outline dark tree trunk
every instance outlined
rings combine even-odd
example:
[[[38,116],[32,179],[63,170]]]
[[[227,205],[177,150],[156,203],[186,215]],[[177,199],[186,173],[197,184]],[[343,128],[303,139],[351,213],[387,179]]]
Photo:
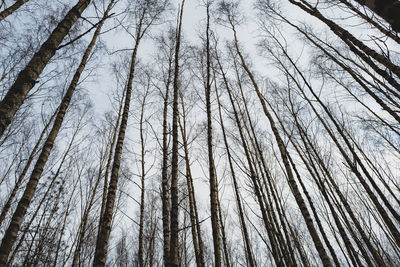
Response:
[[[114,159],[109,183],[107,191],[107,199],[102,220],[99,226],[99,232],[96,243],[96,248],[94,256],[93,266],[97,267],[101,266],[105,266],[108,246],[109,236],[111,232],[111,225],[114,212],[114,208],[117,192],[119,173],[122,155],[123,145],[129,116],[130,104],[132,93],[132,86],[135,70],[137,53],[140,41],[142,30],[144,13],[143,12],[138,26],[135,46],[132,53],[125,97],[125,101],[116,145],[114,155]]]
[[[355,0],[355,1],[364,6],[366,6],[374,12],[384,19],[391,25],[392,29],[398,32],[400,32],[400,2],[397,0]]]
[[[179,16],[179,22],[177,30],[177,38],[175,50],[175,63],[173,87],[173,110],[172,133],[172,141],[171,184],[171,200],[170,223],[170,261],[167,266],[175,267],[179,266],[179,206],[178,181],[178,169],[179,153],[178,149],[179,137],[178,131],[179,111],[178,105],[179,87],[179,54],[181,42],[182,16],[183,16],[184,0],[182,0]]]
[[[14,116],[24,101],[27,95],[37,82],[37,80],[43,70],[51,58],[53,57],[56,52],[58,47],[71,28],[79,18],[90,2],[90,0],[80,0],[67,14],[61,22],[57,26],[46,41],[35,54],[28,64],[18,75],[14,83],[0,103],[0,135],[1,137],[12,120]]]
[[[209,172],[210,194],[211,220],[213,241],[214,253],[214,263],[216,267],[221,267],[221,253],[220,249],[221,245],[220,243],[218,207],[218,189],[215,165],[214,161],[213,148],[212,122],[211,105],[210,94],[211,96],[211,76],[210,41],[210,16],[209,9],[211,4],[208,0],[206,3],[207,14],[206,12],[207,19],[206,26],[206,66],[205,89],[206,108],[207,118],[207,138],[208,158]]]
[[[19,0],[1,12],[0,13],[0,21],[4,20],[6,17],[10,15],[14,12],[24,4],[30,0]]]

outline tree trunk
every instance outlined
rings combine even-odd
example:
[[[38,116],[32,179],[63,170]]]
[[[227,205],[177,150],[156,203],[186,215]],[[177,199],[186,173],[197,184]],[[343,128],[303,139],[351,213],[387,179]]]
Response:
[[[30,0],[19,0],[1,12],[0,13],[0,22],[6,18],[6,17],[10,15],[14,12],[20,7],[24,4]]]
[[[131,95],[132,95],[132,85],[135,71],[137,52],[141,38],[144,13],[146,11],[142,11],[143,13],[140,19],[137,31],[135,46],[132,53],[129,73],[127,83],[127,87],[125,97],[125,101],[116,145],[114,155],[114,159],[109,183],[107,191],[107,199],[102,220],[99,226],[99,232],[97,237],[96,246],[94,257],[93,266],[97,267],[101,266],[105,266],[108,246],[109,236],[111,232],[111,225],[114,212],[114,206],[117,193],[120,166],[121,162],[123,146],[129,115]]]
[[[217,205],[218,210],[219,224],[221,233],[222,245],[222,249],[223,247],[225,262],[224,260],[225,265],[223,266],[229,267],[231,266],[230,259],[230,254],[228,248],[227,240],[223,218],[219,197],[217,194],[217,201],[218,207]]]
[[[0,103],[0,135],[1,137],[12,120],[14,116],[24,101],[27,95],[37,82],[37,80],[43,70],[51,58],[53,57],[56,52],[58,47],[71,28],[79,18],[90,2],[90,0],[80,0],[67,14],[61,22],[57,26],[46,41],[35,54],[28,64],[18,75],[14,83]]]
[[[165,267],[170,262],[169,258],[170,252],[170,226],[169,220],[170,202],[169,193],[168,168],[168,108],[169,94],[172,75],[172,66],[173,62],[171,50],[170,55],[168,69],[168,76],[166,81],[163,111],[163,124],[162,157],[162,189],[162,214],[163,236],[163,257]]]
[[[29,169],[39,147],[44,136],[51,124],[53,120],[57,113],[58,109],[57,109],[49,120],[48,122],[43,129],[39,138],[31,152],[29,157],[24,167],[24,168],[19,176],[17,181],[11,193],[2,209],[0,216],[0,227],[8,212],[21,185]]]
[[[178,129],[179,111],[178,107],[179,85],[179,55],[181,40],[182,19],[185,0],[182,0],[180,9],[175,50],[175,63],[173,87],[173,106],[172,139],[171,180],[171,201],[170,224],[170,261],[167,266],[175,267],[179,266],[179,206],[178,181],[178,167],[179,155],[178,146],[179,140]]]
[[[194,189],[189,157],[189,152],[187,139],[186,128],[186,113],[183,98],[181,98],[182,114],[183,126],[180,122],[180,127],[183,141],[183,145],[185,158],[186,176],[187,188],[188,188],[189,206],[190,220],[192,233],[192,237],[195,254],[196,261],[196,265],[200,267],[205,267],[201,236],[200,227],[198,224],[199,218],[198,220],[197,208]]]
[[[68,201],[67,207],[62,224],[60,233],[59,234],[59,238],[57,243],[55,257],[53,265],[53,267],[55,267],[60,266],[56,263],[58,262],[59,253],[61,246],[64,232],[67,224],[67,220],[72,207],[71,208],[71,203],[73,199],[75,189],[77,188],[76,184],[77,184],[79,180],[78,178],[74,186],[74,188]]]
[[[119,104],[118,114],[116,120],[111,139],[111,142],[109,151],[107,159],[107,163],[105,169],[102,195],[102,199],[99,217],[98,233],[96,234],[99,235],[101,228],[105,208],[107,200],[108,184],[108,179],[111,167],[113,157],[113,153],[115,150],[115,145],[117,140],[118,132],[119,127],[122,114],[123,106],[123,100],[125,97],[126,92],[126,88],[124,88],[120,103]]]
[[[206,102],[207,124],[207,138],[208,158],[209,172],[210,194],[211,220],[213,241],[214,251],[214,263],[216,267],[221,267],[221,257],[219,228],[218,213],[218,191],[216,173],[215,165],[213,155],[213,147],[212,126],[211,103],[210,99],[211,89],[211,81],[210,40],[209,41],[210,33],[209,34],[210,26],[210,18],[209,9],[211,4],[208,0],[206,3],[207,14],[206,35],[206,67],[205,96]]]
[[[144,263],[143,256],[144,254],[143,249],[144,221],[145,194],[145,181],[146,177],[145,162],[145,142],[143,124],[145,123],[144,118],[144,111],[146,103],[146,99],[149,93],[149,89],[150,88],[146,87],[146,91],[143,97],[143,101],[141,104],[141,109],[139,125],[139,130],[141,149],[141,187],[140,205],[139,226],[139,240],[138,257],[139,267],[144,267]]]
[[[253,189],[256,196],[263,221],[265,227],[270,241],[271,253],[275,262],[276,266],[282,266],[283,264],[282,260],[283,258],[278,248],[275,236],[271,228],[271,222],[270,222],[262,195],[261,189],[259,183],[259,178],[253,166],[250,154],[242,128],[243,128],[241,123],[231,90],[227,79],[224,79],[225,86],[227,90],[232,107],[234,115],[237,128],[239,132],[240,138],[245,155],[249,170],[250,174],[249,175],[253,185]]]
[[[74,75],[74,76],[64,96],[60,106],[52,128],[36,163],[22,197],[14,213],[9,226],[4,235],[0,248],[0,264],[6,264],[9,254],[12,248],[27,210],[34,195],[40,178],[57,136],[62,124],[66,112],[80,77],[85,67],[95,42],[95,38],[89,45],[83,56],[80,64]],[[84,1],[83,3],[79,2],[69,13],[74,18],[78,18],[77,12],[81,13],[85,7],[89,4],[89,1]],[[69,22],[71,20],[68,15],[66,17]]]
[[[262,105],[263,110],[270,124],[270,126],[275,137],[287,175],[288,181],[294,197],[297,203],[305,221],[309,232],[314,242],[315,247],[317,251],[324,267],[332,267],[330,260],[322,243],[314,226],[314,224],[307,207],[297,185],[291,168],[288,159],[288,152],[284,143],[276,127],[272,116],[266,107],[263,97],[252,73],[248,67],[245,61],[243,56],[240,51],[235,27],[232,21],[230,21],[234,35],[235,47],[243,66],[251,81],[253,85],[257,95]]]
[[[245,220],[244,215],[244,209],[242,206],[242,204],[236,177],[233,165],[232,158],[227,139],[225,128],[223,121],[221,109],[221,105],[219,95],[216,86],[216,93],[218,105],[219,116],[224,143],[230,169],[231,173],[231,178],[232,178],[235,195],[236,203],[238,211],[244,242],[246,257],[247,264],[251,267],[255,266],[248,231]],[[216,53],[216,58],[220,68],[224,80],[226,80],[225,74],[222,70],[218,56],[218,53]]]

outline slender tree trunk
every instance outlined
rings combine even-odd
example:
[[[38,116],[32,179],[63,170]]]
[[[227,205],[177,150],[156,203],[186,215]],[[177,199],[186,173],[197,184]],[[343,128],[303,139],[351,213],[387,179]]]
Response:
[[[86,233],[90,212],[92,209],[97,191],[98,186],[100,183],[104,166],[104,163],[107,159],[107,148],[103,155],[103,153],[102,152],[99,164],[98,174],[94,185],[91,193],[85,207],[84,212],[82,216],[77,239],[77,246],[76,244],[73,260],[71,265],[72,267],[76,267],[77,266],[79,261],[80,261],[81,250],[83,245],[84,238]],[[105,146],[108,147],[108,144]],[[111,146],[110,149],[112,149]]]
[[[182,20],[184,4],[185,0],[182,1],[180,9],[175,50],[175,63],[173,87],[173,106],[172,139],[171,180],[171,201],[170,224],[170,261],[167,266],[174,267],[179,267],[179,206],[178,181],[178,164],[179,158],[178,145],[179,139],[178,130],[179,110],[178,106],[179,86],[179,54],[181,42],[181,38]]]
[[[222,131],[225,148],[231,173],[231,178],[232,178],[235,195],[238,212],[243,236],[247,262],[250,267],[254,267],[255,266],[248,231],[245,220],[244,215],[244,209],[243,209],[235,172],[233,165],[232,158],[228,143],[224,124],[222,116],[220,99],[216,86],[216,93],[218,104],[219,117]],[[222,73],[223,79],[226,80],[225,74],[222,70],[218,56],[218,53],[216,53],[216,58]]]
[[[182,116],[183,124],[179,120],[185,156],[186,178],[187,186],[188,190],[190,219],[193,244],[195,252],[196,265],[200,267],[205,267],[202,245],[201,233],[197,233],[200,231],[200,226],[197,227],[198,220],[197,209],[192,177],[189,156],[189,151],[187,139],[186,128],[186,112],[182,95],[181,96]]]
[[[71,203],[73,199],[74,194],[77,187],[78,186],[76,186],[79,181],[79,179],[77,179],[76,183],[75,183],[69,199],[67,205],[67,209],[65,213],[63,221],[59,235],[59,237],[56,248],[54,263],[53,262],[53,267],[56,267],[60,265],[57,265],[60,250],[63,237],[64,237],[64,232],[67,224],[67,220],[72,207],[71,208]]]
[[[263,97],[252,73],[248,67],[241,52],[240,51],[235,27],[230,17],[229,19],[234,33],[235,47],[243,66],[251,81],[259,99],[262,105],[264,113],[267,117],[276,140],[286,172],[289,184],[292,191],[295,199],[297,203],[305,221],[309,232],[313,240],[316,249],[322,262],[323,266],[328,267],[332,266],[330,260],[322,243],[316,230],[312,219],[307,207],[295,181],[293,173],[288,160],[288,152],[284,143],[276,127],[272,116],[266,107]]]
[[[24,101],[27,95],[37,82],[37,80],[43,70],[49,61],[54,55],[56,52],[58,47],[71,28],[79,18],[90,2],[90,0],[80,0],[67,14],[61,22],[57,26],[46,41],[35,54],[28,64],[18,75],[14,83],[0,103],[0,135],[1,137],[12,120],[14,116]]]
[[[148,245],[146,251],[146,256],[144,261],[144,265],[147,266],[153,266],[154,262],[155,246],[155,237],[157,229],[157,217],[155,213],[156,213],[155,201],[155,197],[153,196],[151,203],[150,219],[149,236]]]
[[[343,149],[329,128],[315,109],[314,106],[304,93],[302,87],[296,83],[294,77],[291,77],[301,91],[307,101],[313,109],[315,113],[337,146],[343,156],[350,167],[352,172],[357,176],[361,184],[364,188],[377,209],[377,210],[388,227],[397,244],[400,244],[400,233],[397,228],[388,215],[386,211],[380,203],[378,199],[358,170],[356,164],[359,165],[370,183],[393,216],[398,221],[400,221],[400,216],[388,200],[367,170],[363,163],[354,150],[344,131],[327,107],[322,102],[297,66],[291,58],[287,54],[286,56],[299,74],[307,87],[326,113],[343,139],[351,153],[356,163],[354,163]]]
[[[204,246],[203,242],[200,222],[198,212],[194,189],[193,178],[194,177],[190,176],[191,179],[189,180],[190,186],[192,190],[193,205],[195,222],[196,228],[197,237],[198,243],[198,249],[200,266],[205,266],[204,259]]]
[[[103,189],[102,194],[102,199],[99,217],[99,223],[97,235],[99,235],[101,228],[105,208],[107,200],[108,184],[108,179],[111,167],[113,157],[113,153],[115,150],[115,145],[117,140],[118,132],[119,127],[122,114],[123,106],[123,100],[125,97],[126,92],[126,88],[124,88],[120,103],[119,104],[119,108],[118,113],[113,131],[112,136],[109,152],[107,160],[107,164],[105,168],[104,179]]]
[[[206,76],[205,87],[206,110],[207,116],[207,138],[208,158],[209,172],[210,194],[211,218],[212,231],[214,251],[214,263],[216,267],[221,267],[221,257],[219,228],[218,213],[218,193],[216,173],[213,151],[212,121],[211,108],[211,102],[210,98],[211,92],[211,77],[210,44],[210,32],[210,18],[209,9],[211,4],[208,0],[206,3],[207,14],[206,35]]]
[[[271,222],[270,222],[262,195],[261,189],[259,185],[259,179],[253,165],[247,143],[246,142],[238,113],[228,81],[224,79],[225,86],[227,90],[232,107],[235,119],[236,125],[238,129],[242,146],[244,150],[246,159],[247,161],[254,192],[257,198],[258,203],[262,217],[264,225],[267,231],[268,236],[270,241],[271,251],[272,256],[277,266],[282,266],[283,264],[282,260],[283,258],[278,248],[278,243],[277,245],[276,239],[271,227]]]
[[[169,63],[168,68],[168,76],[166,81],[163,111],[163,128],[162,153],[163,157],[162,162],[162,213],[163,237],[163,258],[165,267],[170,262],[169,258],[170,252],[170,232],[169,217],[170,203],[169,192],[168,165],[168,106],[170,86],[172,77],[172,65],[173,61],[172,57],[172,53],[170,53]]]
[[[0,12],[0,22],[17,10],[17,9],[23,5],[30,0],[17,0],[16,2],[7,8]]]
[[[218,203],[217,201],[218,206],[217,207],[218,209],[218,213],[221,235],[222,242],[222,246],[224,254],[225,262],[224,260],[225,265],[224,266],[228,267],[232,266],[230,262],[230,254],[228,248],[227,240],[224,222],[223,219],[220,202],[218,195],[217,194],[218,199],[217,197]]]
[[[42,140],[51,124],[53,120],[57,113],[58,109],[57,109],[49,120],[48,122],[43,129],[39,138],[31,152],[31,153],[24,167],[24,168],[19,176],[17,181],[13,188],[12,192],[8,198],[6,203],[3,207],[0,216],[0,227],[8,212],[21,185],[29,169]]]
[[[119,173],[122,155],[123,145],[129,116],[130,104],[132,93],[132,86],[135,70],[137,53],[142,34],[143,19],[146,11],[144,10],[140,19],[137,31],[135,46],[132,53],[129,74],[127,82],[127,87],[125,97],[125,101],[116,145],[114,155],[114,159],[111,172],[110,180],[107,191],[107,199],[104,211],[104,215],[101,219],[101,223],[99,226],[99,232],[97,238],[93,264],[94,267],[105,266],[109,237],[111,230],[111,225],[114,212],[114,208],[117,192]]]
[[[147,86],[146,90],[141,107],[140,119],[139,126],[140,137],[141,151],[141,193],[139,223],[139,242],[138,255],[139,267],[144,267],[143,254],[144,254],[143,249],[144,222],[144,218],[145,196],[145,181],[146,177],[145,162],[145,142],[143,124],[145,123],[144,118],[144,114],[147,96],[149,94]]]

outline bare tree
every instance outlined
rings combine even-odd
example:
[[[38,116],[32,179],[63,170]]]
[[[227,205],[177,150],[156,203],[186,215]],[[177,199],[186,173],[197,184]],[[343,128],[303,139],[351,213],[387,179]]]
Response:
[[[61,22],[57,26],[47,40],[35,54],[27,65],[19,74],[16,80],[0,103],[0,137],[4,132],[5,130],[11,122],[15,114],[24,101],[28,93],[35,85],[39,76],[51,58],[53,57],[62,41],[72,27],[79,18],[90,2],[89,0],[80,0],[67,14]]]
[[[170,254],[167,265],[176,267],[179,266],[179,211],[178,178],[178,162],[179,158],[178,147],[179,136],[178,132],[179,110],[178,106],[179,96],[179,54],[181,42],[181,37],[183,10],[185,1],[182,0],[178,15],[179,17],[177,26],[174,65],[173,88],[173,106],[172,129],[172,147],[171,170],[171,185],[170,187],[171,195],[170,228]]]
[[[5,264],[6,262],[12,247],[15,241],[19,230],[27,210],[34,195],[40,178],[53,146],[56,138],[60,130],[66,112],[69,106],[71,99],[76,88],[82,73],[83,72],[92,50],[95,44],[101,28],[105,20],[102,20],[97,29],[83,56],[80,64],[76,71],[72,80],[64,96],[57,113],[54,123],[36,163],[22,197],[18,204],[17,208],[14,213],[9,226],[2,240],[0,248],[0,263]],[[112,4],[110,6],[111,9]]]
[[[205,3],[206,7],[206,46],[205,50],[206,56],[206,67],[204,80],[206,105],[207,119],[207,136],[208,158],[209,170],[210,192],[211,219],[212,225],[213,242],[214,250],[214,263],[217,267],[221,266],[221,250],[219,228],[219,224],[218,211],[218,186],[215,167],[213,151],[213,135],[211,107],[211,100],[210,100],[212,84],[211,69],[210,27],[210,11],[211,3],[212,2],[208,1]]]
[[[106,263],[107,247],[111,229],[111,224],[114,212],[114,206],[116,197],[122,153],[126,130],[129,116],[130,104],[132,93],[132,86],[135,70],[138,50],[140,42],[149,28],[158,20],[160,20],[160,14],[164,11],[168,4],[168,1],[163,1],[156,4],[151,1],[137,2],[133,7],[136,14],[136,21],[135,44],[132,52],[129,72],[126,84],[126,92],[124,102],[124,106],[115,149],[113,165],[111,171],[111,176],[107,191],[107,199],[104,211],[104,216],[100,218],[99,233],[97,238],[96,249],[94,259],[93,266],[104,266]]]

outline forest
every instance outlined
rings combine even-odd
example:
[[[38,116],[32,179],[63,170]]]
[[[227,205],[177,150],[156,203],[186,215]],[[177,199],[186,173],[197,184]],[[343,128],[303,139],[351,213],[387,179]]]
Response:
[[[95,266],[137,267],[152,266],[228,266],[305,266],[337,266],[400,267],[400,0],[85,0],[47,1],[41,0],[0,0],[0,266]]]

